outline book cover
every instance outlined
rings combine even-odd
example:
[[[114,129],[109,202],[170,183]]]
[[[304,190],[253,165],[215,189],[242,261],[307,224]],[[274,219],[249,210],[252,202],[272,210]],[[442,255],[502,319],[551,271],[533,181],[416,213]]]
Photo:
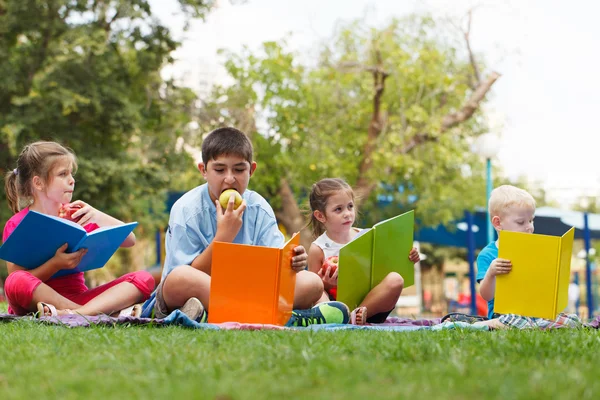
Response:
[[[57,277],[79,272],[82,272],[103,267],[137,225],[137,222],[100,228],[88,233],[78,224],[69,220],[32,211],[29,211],[20,223],[0,248],[0,258],[27,269],[37,268],[52,258],[60,247],[66,243],[68,244],[67,254],[87,247],[87,253],[76,268],[58,271],[53,277]]]
[[[568,288],[570,277],[571,256],[574,236],[574,228],[572,228],[561,237],[505,231],[499,231],[499,253],[498,257],[510,260],[513,268],[509,274],[496,276],[495,311],[502,314],[511,313],[531,317],[553,319],[566,308],[568,300]]]
[[[404,287],[408,287],[414,284],[414,264],[409,260],[408,256],[413,246],[414,228],[414,209],[408,212],[381,222],[366,230],[349,243],[340,249],[337,299],[352,309],[356,308],[368,293],[391,272],[396,272],[402,275],[405,283]]]
[[[299,245],[299,234],[295,234],[282,248],[277,248],[220,242],[213,242],[211,273],[210,301],[208,318],[210,323],[234,322],[285,325],[290,318],[293,305],[296,274],[291,267],[291,259],[294,254],[293,249]]]

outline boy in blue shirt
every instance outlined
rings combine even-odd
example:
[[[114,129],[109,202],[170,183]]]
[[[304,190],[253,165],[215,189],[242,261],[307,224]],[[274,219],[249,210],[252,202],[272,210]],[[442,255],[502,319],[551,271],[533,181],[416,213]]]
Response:
[[[510,260],[498,258],[499,241],[497,240],[488,244],[480,253],[477,259],[477,282],[481,284],[479,290],[483,299],[488,300],[488,316],[489,320],[476,322],[472,325],[479,326],[486,326],[490,329],[505,329],[511,327],[520,329],[531,328],[538,328],[545,329],[564,326],[571,327],[582,326],[578,316],[560,313],[555,320],[551,320],[514,314],[494,314],[494,304],[496,277],[502,275],[510,273],[513,267]],[[536,204],[532,196],[524,190],[510,185],[503,185],[493,190],[489,200],[489,211],[492,224],[497,232],[502,230],[526,233],[534,233],[534,216]]]
[[[166,247],[166,258],[161,281],[149,300],[144,304],[142,316],[165,317],[175,309],[180,309],[193,320],[205,321],[208,308],[211,276],[212,242],[216,241],[272,247],[281,247],[284,243],[284,235],[279,231],[273,210],[263,197],[253,191],[247,189],[250,178],[255,172],[257,165],[253,160],[253,147],[248,137],[242,132],[234,128],[229,127],[213,130],[202,142],[202,161],[197,166],[207,182],[187,192],[173,205],[165,241]],[[318,275],[305,270],[307,263],[307,255],[303,246],[297,246],[291,267],[297,272],[293,313],[288,325],[303,326],[315,323],[348,323],[349,310],[343,303],[337,302],[322,303],[314,307],[323,292],[323,283]],[[234,196],[230,197],[227,207],[223,209],[218,200],[221,193],[232,188],[242,195],[243,201],[238,208],[234,210]]]
[[[489,201],[489,212],[492,225],[497,232],[503,230],[527,233],[533,233],[534,229],[535,200],[529,193],[522,189],[508,185],[504,185],[492,190]],[[510,260],[498,258],[498,239],[488,244],[480,253],[477,258],[477,282],[481,284],[479,289],[481,297],[488,301],[488,318],[492,319],[494,315],[494,301],[496,276],[510,273],[512,266]]]

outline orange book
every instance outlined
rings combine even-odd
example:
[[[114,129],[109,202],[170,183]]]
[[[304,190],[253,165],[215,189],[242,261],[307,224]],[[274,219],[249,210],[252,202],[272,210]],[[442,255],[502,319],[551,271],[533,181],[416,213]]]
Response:
[[[291,268],[291,259],[294,254],[293,249],[299,245],[299,234],[295,234],[282,248],[274,248],[259,246],[228,243],[215,241],[213,245],[210,296],[208,322],[213,323],[231,322],[285,325],[290,318],[293,305],[296,274]]]

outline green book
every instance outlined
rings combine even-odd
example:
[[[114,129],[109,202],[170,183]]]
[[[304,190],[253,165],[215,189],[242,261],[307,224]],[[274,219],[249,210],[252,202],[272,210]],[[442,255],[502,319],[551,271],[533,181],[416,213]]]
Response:
[[[378,223],[371,228],[361,231],[355,239],[340,249],[337,300],[346,304],[351,310],[357,307],[368,293],[377,285],[391,272],[398,272],[404,278],[404,288],[414,285],[414,264],[408,258],[410,252],[413,247],[414,227],[414,210]]]

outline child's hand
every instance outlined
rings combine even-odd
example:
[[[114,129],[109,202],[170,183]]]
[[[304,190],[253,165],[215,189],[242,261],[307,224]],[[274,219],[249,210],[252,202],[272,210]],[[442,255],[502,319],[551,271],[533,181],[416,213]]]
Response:
[[[326,262],[321,269],[317,273],[321,278],[326,289],[337,287],[338,283],[338,273],[339,269],[334,267],[330,264]]]
[[[234,210],[234,206],[235,196],[231,196],[227,204],[227,207],[224,211],[218,199],[215,202],[217,211],[216,215],[217,221],[217,232],[215,236],[219,235],[219,240],[229,242],[233,241],[241,228],[243,221],[243,214],[246,208],[246,203],[244,199],[240,206]]]
[[[291,259],[291,267],[295,272],[299,272],[306,269],[307,265],[307,259],[308,257],[304,247],[300,245],[296,247],[295,246],[294,251],[296,255]]]
[[[414,263],[416,263],[420,261],[420,257],[419,253],[417,249],[413,247],[410,252],[409,255],[409,260]]]
[[[80,200],[76,200],[76,201],[66,205],[62,206],[69,209],[78,209],[71,214],[71,219],[77,222],[79,225],[84,226],[91,223],[95,223],[100,226],[98,218],[100,212],[88,204]]]
[[[62,269],[72,269],[78,266],[81,260],[88,250],[86,249],[79,249],[78,251],[71,253],[65,253],[69,244],[65,243],[56,252],[54,258],[58,266]]]
[[[512,265],[511,261],[506,259],[496,258],[492,262],[487,272],[494,276],[508,274],[512,269]]]

